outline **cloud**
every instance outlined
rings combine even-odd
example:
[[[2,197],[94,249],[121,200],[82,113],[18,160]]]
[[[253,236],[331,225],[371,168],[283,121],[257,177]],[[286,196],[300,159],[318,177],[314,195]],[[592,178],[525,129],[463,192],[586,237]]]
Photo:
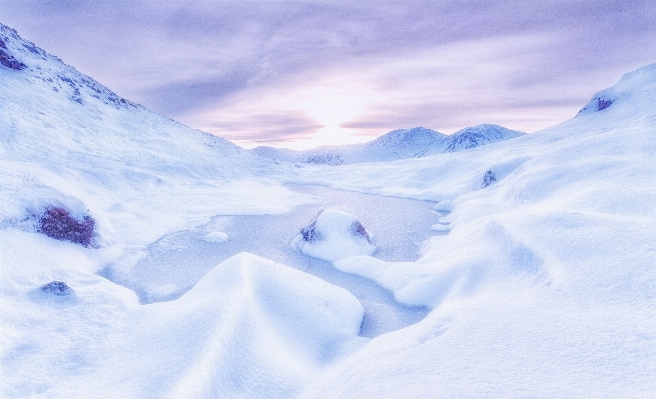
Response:
[[[203,130],[210,132],[248,146],[253,143],[272,143],[294,141],[300,139],[321,129],[322,125],[308,115],[302,112],[295,113],[287,112],[287,113],[251,115],[246,116],[240,115],[228,119],[220,116],[213,118],[207,124],[203,125]]]

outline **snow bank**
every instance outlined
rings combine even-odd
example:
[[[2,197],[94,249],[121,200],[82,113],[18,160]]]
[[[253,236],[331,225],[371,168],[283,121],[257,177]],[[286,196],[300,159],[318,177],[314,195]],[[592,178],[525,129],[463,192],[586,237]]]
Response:
[[[291,243],[292,247],[307,255],[332,262],[357,255],[372,255],[377,248],[371,243],[371,235],[356,217],[348,213],[334,209],[324,209],[311,224],[302,229],[301,233]]]
[[[359,302],[348,292],[302,272],[249,254],[240,254],[218,265],[191,290],[176,301],[139,306],[133,293],[94,274],[100,251],[30,233],[2,230],[0,236],[3,256],[0,319],[3,334],[2,389],[0,397],[20,397],[39,394],[55,397],[104,397],[109,392],[114,397],[290,397],[339,360],[361,347],[366,340],[358,336],[364,312]]]
[[[176,327],[182,320],[184,324],[198,326],[212,326],[209,334],[203,333],[184,338],[184,343],[194,351],[188,355],[195,360],[168,394],[172,397],[187,397],[191,394],[200,397],[289,397],[314,377],[318,371],[357,348],[364,342],[358,335],[364,312],[359,302],[348,292],[307,274],[259,257],[244,253],[228,259],[209,273],[190,291],[176,301],[174,314],[163,324],[173,332],[187,330]],[[159,311],[171,312],[173,307],[158,303]]]

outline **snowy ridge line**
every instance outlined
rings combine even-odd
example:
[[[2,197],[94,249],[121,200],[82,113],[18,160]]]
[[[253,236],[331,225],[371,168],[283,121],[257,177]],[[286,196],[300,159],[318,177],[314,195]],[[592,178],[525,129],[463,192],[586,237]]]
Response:
[[[101,84],[20,37],[15,31],[2,25],[0,29],[0,37],[7,53],[27,67],[18,71],[0,66],[0,75],[4,88],[0,93],[3,111],[0,115],[0,128],[4,137],[0,144],[0,155],[4,160],[25,161],[41,161],[45,163],[88,172],[91,165],[98,174],[143,176],[146,180],[165,181],[161,176],[173,172],[194,177],[241,176],[237,169],[267,168],[270,162],[261,159],[258,163],[250,153],[223,139],[185,126],[121,98]],[[104,180],[113,179],[104,175]],[[187,162],[193,158],[197,162]]]
[[[398,129],[387,133],[367,143],[341,146],[326,146],[304,151],[296,151],[263,146],[250,150],[255,154],[272,159],[307,164],[322,164],[335,166],[339,165],[369,162],[384,162],[401,159],[425,157],[429,155],[461,151],[522,136],[524,133],[507,129],[497,125],[483,124],[472,127],[468,127],[448,136],[430,129],[419,127],[408,129]]]
[[[92,78],[80,73],[72,67],[64,64],[61,59],[47,53],[33,43],[21,38],[16,31],[0,23],[0,46],[20,60],[23,67],[17,70],[25,69],[35,75],[55,91],[63,90],[68,93],[70,99],[81,104],[84,98],[92,97],[116,108],[127,107],[138,107],[139,105],[122,98]],[[86,94],[84,97],[81,90]]]

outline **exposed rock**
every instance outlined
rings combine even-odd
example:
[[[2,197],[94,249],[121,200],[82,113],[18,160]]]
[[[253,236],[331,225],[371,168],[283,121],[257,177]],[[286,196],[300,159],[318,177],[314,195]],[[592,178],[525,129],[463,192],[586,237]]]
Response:
[[[49,283],[41,286],[41,291],[45,293],[50,293],[59,296],[64,296],[72,294],[72,290],[65,282],[57,281],[53,281]]]
[[[4,66],[13,70],[21,70],[26,68],[26,65],[18,61],[12,56],[3,50],[0,50],[0,63]],[[3,44],[4,46],[4,42],[2,42]]]
[[[497,181],[497,178],[494,172],[490,170],[487,170],[484,175],[482,187],[485,188]]]
[[[608,108],[615,102],[616,98],[609,96],[609,93],[598,93],[590,100],[591,101],[577,113],[577,117],[582,114],[592,113],[604,110]]]
[[[304,241],[309,242],[313,242],[321,239],[321,235],[320,234],[316,229],[316,220],[310,224],[302,229],[301,232]]]
[[[597,111],[600,111],[605,109],[611,106],[613,102],[612,100],[607,100],[600,98],[598,100],[598,107]]]

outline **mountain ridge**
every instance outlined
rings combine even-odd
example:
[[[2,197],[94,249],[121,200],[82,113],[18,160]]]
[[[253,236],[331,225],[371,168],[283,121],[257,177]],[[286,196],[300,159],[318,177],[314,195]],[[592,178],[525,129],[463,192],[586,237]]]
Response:
[[[225,139],[189,127],[153,112],[140,105],[121,97],[100,83],[18,35],[15,30],[0,23],[0,57],[11,61],[16,68],[2,64],[0,68],[0,78],[4,84],[0,91],[0,129],[3,135],[0,150],[6,160],[39,160],[68,165],[86,163],[112,170],[117,170],[141,165],[152,169],[175,168],[181,173],[191,173],[187,159],[197,159],[193,173],[217,175],[226,175],[240,165],[246,167],[245,160],[261,159]]]
[[[527,133],[511,130],[498,125],[488,124],[482,124],[477,126],[467,127],[451,135],[446,135],[431,129],[420,127],[393,130],[375,139],[365,143],[339,146],[324,146],[309,150],[297,151],[266,146],[257,147],[251,150],[255,154],[265,157],[290,162],[312,164],[322,164],[334,166],[348,164],[370,162],[383,162],[411,158],[416,158],[443,153],[461,151],[522,136]]]

